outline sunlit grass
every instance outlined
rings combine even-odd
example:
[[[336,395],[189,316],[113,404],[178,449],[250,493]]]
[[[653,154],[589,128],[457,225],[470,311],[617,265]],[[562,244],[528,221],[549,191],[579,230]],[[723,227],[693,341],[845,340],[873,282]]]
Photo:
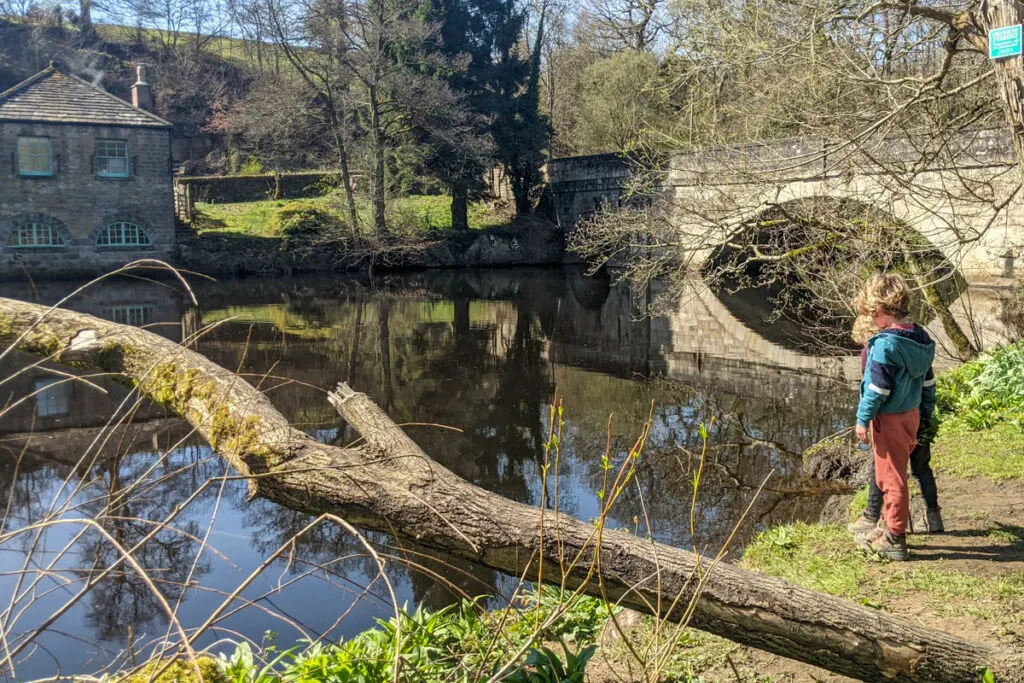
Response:
[[[1011,572],[1001,576],[988,577],[943,570],[935,565],[879,563],[855,548],[850,534],[841,526],[797,523],[773,528],[760,534],[746,551],[742,563],[747,568],[784,579],[803,587],[844,597],[885,609],[892,601],[913,598],[940,615],[969,615],[986,619],[1010,616],[1017,621],[1024,605],[1024,572]]]
[[[328,197],[290,200],[267,200],[239,203],[197,203],[195,224],[199,234],[210,233],[240,236],[274,238],[282,236],[281,223],[274,218],[282,208],[305,205],[329,211],[345,222],[347,213],[340,197],[336,194]],[[447,231],[451,229],[450,197],[442,195],[423,195],[389,199],[388,218],[392,227],[403,232]],[[506,220],[496,212],[488,202],[471,202],[468,209],[469,227],[477,230],[497,227],[507,224]],[[367,227],[372,219],[372,211],[368,201],[360,198],[357,208],[361,223]]]
[[[979,431],[949,428],[941,431],[932,449],[934,467],[945,474],[961,478],[979,476],[984,476],[996,481],[1013,479],[1024,480],[1024,433],[1019,426],[1009,423],[1000,423],[990,428]]]
[[[867,577],[867,562],[854,548],[848,532],[840,526],[797,523],[772,528],[758,535],[745,552],[742,564],[748,568],[778,577],[808,588],[850,598],[857,597]]]

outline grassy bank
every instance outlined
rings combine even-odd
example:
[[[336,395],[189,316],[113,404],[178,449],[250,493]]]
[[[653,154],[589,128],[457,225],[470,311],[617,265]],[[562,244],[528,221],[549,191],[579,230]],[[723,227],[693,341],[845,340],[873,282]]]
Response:
[[[347,210],[342,196],[337,192],[324,197],[292,200],[269,200],[253,202],[224,204],[197,203],[195,225],[200,234],[208,233],[255,237],[284,237],[293,216],[304,212],[339,226],[348,226]],[[450,197],[442,195],[421,195],[398,198],[389,201],[388,220],[391,228],[398,233],[424,233],[451,230]],[[510,218],[500,215],[489,202],[472,202],[468,208],[469,227],[476,230],[497,227],[508,224]],[[360,222],[367,229],[372,223],[372,211],[368,201],[360,200],[357,205]]]
[[[912,562],[884,564],[855,549],[844,524],[792,524],[766,529],[748,548],[741,563],[749,569],[769,574],[811,589],[840,596],[886,611],[913,615],[925,625],[957,633],[998,646],[1018,647],[1024,630],[1024,384],[1024,346],[1019,344],[995,350],[938,378],[938,404],[942,423],[932,449],[932,465],[937,474],[940,502],[946,522],[946,534],[908,536]],[[849,505],[850,520],[860,513],[866,502],[866,488]]]

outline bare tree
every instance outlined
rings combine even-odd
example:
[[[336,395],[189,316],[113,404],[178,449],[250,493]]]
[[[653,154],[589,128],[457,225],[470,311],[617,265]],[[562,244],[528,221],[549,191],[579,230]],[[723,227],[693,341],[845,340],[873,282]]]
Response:
[[[589,7],[589,24],[596,40],[607,49],[614,50],[653,51],[668,29],[667,0],[591,0]]]
[[[335,145],[350,222],[354,229],[359,226],[349,155],[349,118],[348,95],[351,79],[342,66],[341,58],[351,49],[346,27],[349,17],[345,0],[303,1],[292,3],[286,1],[268,0],[243,7],[247,23],[261,35],[269,35],[304,82],[316,96],[319,106],[325,117]]]
[[[444,59],[429,45],[437,29],[422,19],[426,9],[424,0],[364,0],[348,5],[349,19],[341,28],[351,48],[338,58],[359,87],[372,156],[370,176],[372,185],[371,198],[374,229],[378,236],[387,235],[386,206],[386,166],[388,154],[400,139],[410,134],[416,127],[415,115],[438,101],[430,95],[447,91],[448,86],[435,75]]]

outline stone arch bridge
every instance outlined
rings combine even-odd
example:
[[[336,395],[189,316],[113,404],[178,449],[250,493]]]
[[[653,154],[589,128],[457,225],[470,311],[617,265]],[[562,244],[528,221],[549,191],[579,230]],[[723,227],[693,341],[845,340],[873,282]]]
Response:
[[[655,195],[658,202],[666,202],[671,224],[694,262],[701,262],[739,227],[771,207],[806,198],[825,197],[855,201],[881,210],[898,222],[915,229],[957,265],[971,283],[1013,275],[1014,263],[1024,246],[1024,192],[1020,192],[1020,175],[1008,134],[987,129],[940,142],[933,138],[882,139],[869,146],[832,142],[816,137],[678,154],[668,160]],[[625,187],[631,175],[631,162],[619,154],[554,159],[547,164],[547,177],[559,224],[570,231],[580,218],[599,210],[604,202],[617,207],[627,202]]]

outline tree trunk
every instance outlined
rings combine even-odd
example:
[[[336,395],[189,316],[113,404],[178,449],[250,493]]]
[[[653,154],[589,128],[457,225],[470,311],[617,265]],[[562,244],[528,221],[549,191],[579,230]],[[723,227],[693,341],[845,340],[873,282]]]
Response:
[[[385,410],[390,410],[394,401],[394,388],[392,370],[390,332],[390,321],[391,299],[386,299],[380,302],[378,313],[378,330],[379,360],[382,370],[383,393]]]
[[[333,103],[329,103],[331,125],[333,129],[338,150],[339,163],[349,216],[350,222],[353,230],[358,230],[359,223],[357,209],[348,160],[347,146],[344,129],[344,116],[339,116]]]
[[[468,190],[466,186],[456,183],[451,186],[452,199],[451,206],[451,221],[452,229],[456,231],[469,231],[468,218]]]
[[[80,31],[79,43],[86,44],[92,43],[96,37],[95,28],[91,20],[91,11],[94,0],[80,0],[80,19],[79,23]]]
[[[1020,57],[1012,57],[994,62],[996,84],[1003,103],[1003,111],[1012,136],[1014,151],[1022,174],[1024,174],[1024,99],[1024,59]],[[1012,26],[1024,22],[1024,6],[1016,0],[989,0],[982,3],[977,11],[976,18],[982,36],[987,36],[988,31],[995,28]]]
[[[922,625],[919,621],[868,608],[629,534],[508,500],[462,480],[432,460],[368,398],[341,384],[329,401],[364,438],[358,447],[340,448],[318,443],[292,427],[263,394],[214,362],[151,333],[68,311],[0,298],[0,343],[61,361],[128,375],[146,396],[161,401],[189,421],[220,455],[249,480],[250,494],[309,514],[334,514],[365,528],[410,537],[420,544],[508,573],[557,582],[675,620],[685,619],[692,600],[691,625],[741,643],[864,680],[961,682],[975,680],[984,667],[991,669],[1001,683],[1024,682],[1024,656],[997,650]]]
[[[530,194],[531,184],[528,170],[509,168],[508,170],[516,208],[517,215],[522,216],[530,214],[532,208],[530,200]]]
[[[940,320],[944,330],[955,347],[960,360],[970,360],[978,356],[978,351],[972,343],[955,317],[941,294],[927,274],[927,270],[923,268],[918,257],[904,247],[903,254],[924,294],[928,305]]]
[[[371,86],[369,95],[371,136],[374,156],[373,187],[373,194],[372,198],[374,227],[376,234],[381,237],[387,234],[387,229],[385,213],[385,159],[384,138],[380,116],[376,89]]]

